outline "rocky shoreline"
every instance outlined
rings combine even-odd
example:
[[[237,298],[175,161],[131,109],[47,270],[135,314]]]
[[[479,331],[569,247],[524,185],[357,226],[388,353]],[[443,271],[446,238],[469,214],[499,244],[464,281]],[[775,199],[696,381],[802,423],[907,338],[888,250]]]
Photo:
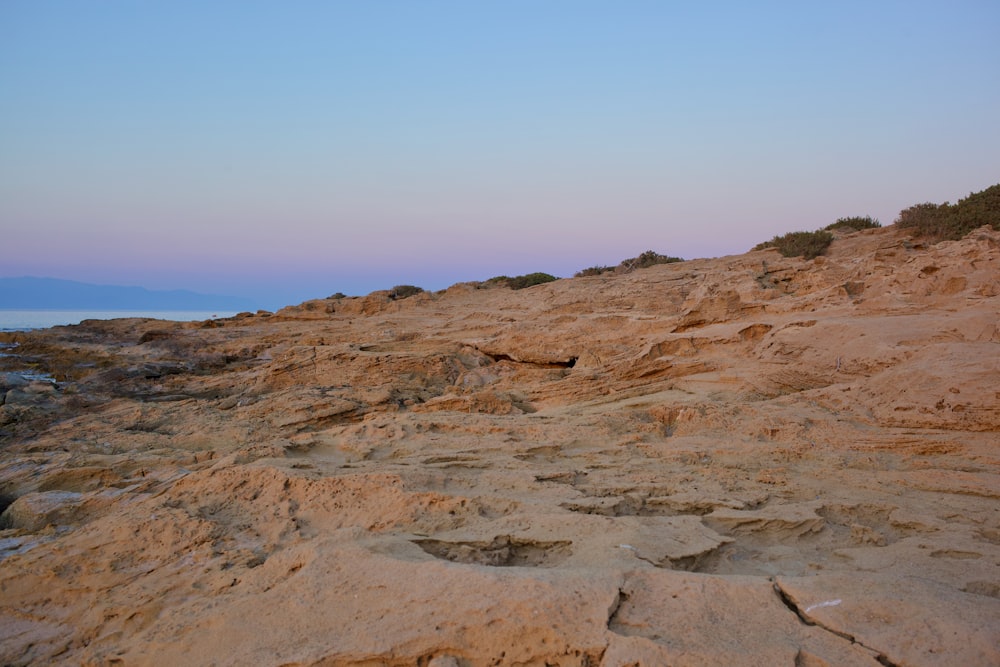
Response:
[[[387,293],[312,301],[278,311],[196,323],[116,319],[0,336],[56,382],[0,380],[0,497],[0,664],[424,665],[963,665],[1000,663],[1000,234],[983,227],[961,241],[924,245],[892,227],[837,235],[827,255],[808,262],[764,251],[556,282],[517,291],[465,285],[395,300]]]

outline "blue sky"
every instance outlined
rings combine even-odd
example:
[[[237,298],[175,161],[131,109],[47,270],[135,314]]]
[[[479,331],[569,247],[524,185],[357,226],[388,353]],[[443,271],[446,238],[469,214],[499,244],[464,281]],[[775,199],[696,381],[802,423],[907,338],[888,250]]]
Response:
[[[870,214],[890,224],[901,208],[923,201],[952,201],[1000,181],[1000,2],[669,2],[564,0],[288,2],[73,2],[6,0],[0,11],[0,276],[28,275],[251,296],[268,309],[341,291],[357,295],[407,282],[435,290],[457,282],[540,270],[563,276],[596,264],[612,264],[648,249],[689,258],[739,253],[781,232],[822,227],[841,216]]]

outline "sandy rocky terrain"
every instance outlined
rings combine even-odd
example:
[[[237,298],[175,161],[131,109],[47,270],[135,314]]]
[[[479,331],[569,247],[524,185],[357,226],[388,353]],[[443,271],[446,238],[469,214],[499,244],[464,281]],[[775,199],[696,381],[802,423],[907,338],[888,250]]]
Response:
[[[6,335],[5,368],[34,363],[58,382],[31,382],[1,374],[0,487],[7,505],[0,534],[0,664],[396,666],[597,665],[998,665],[1000,653],[1000,234],[983,227],[961,241],[927,245],[889,227],[839,235],[826,256],[810,262],[765,251],[551,283],[519,291],[463,285],[396,301],[381,292],[204,323],[120,320]]]

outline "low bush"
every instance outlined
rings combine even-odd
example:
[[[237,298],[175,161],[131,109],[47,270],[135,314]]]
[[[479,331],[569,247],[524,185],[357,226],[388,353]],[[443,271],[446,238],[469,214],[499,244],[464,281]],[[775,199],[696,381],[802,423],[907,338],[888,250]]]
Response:
[[[895,224],[900,228],[912,230],[915,235],[929,238],[935,241],[961,239],[973,230],[988,224],[995,230],[1000,231],[1000,183],[977,193],[973,193],[953,205],[948,203],[941,204],[925,203],[912,206],[900,212]]]
[[[516,290],[522,289],[536,285],[559,280],[556,276],[539,272],[512,277],[504,275],[496,276],[487,280],[477,284],[477,288],[482,289],[486,289],[498,287],[504,287]]]
[[[881,227],[880,221],[869,216],[855,216],[849,217],[838,218],[837,221],[824,228],[826,230],[831,230],[848,228],[858,230],[872,229]]]
[[[394,300],[402,299],[424,292],[423,288],[412,285],[397,285],[390,290],[389,297]]]
[[[775,237],[770,241],[759,244],[752,249],[757,250],[775,248],[785,257],[793,257],[800,256],[808,260],[822,255],[833,241],[833,235],[828,231],[822,230],[811,232],[793,232]]]
[[[662,255],[648,249],[637,257],[624,260],[618,266],[626,272],[637,269],[647,268],[655,265],[679,262],[685,261],[681,258]]]
[[[605,273],[614,271],[616,267],[606,266],[594,266],[577,272],[574,277],[596,276]]]
[[[474,283],[477,289],[488,289],[492,288],[505,287],[511,278],[505,275],[496,276],[484,281]]]
[[[637,269],[647,268],[655,265],[679,262],[684,261],[683,258],[664,255],[649,250],[636,257],[631,258],[621,261],[616,267],[606,266],[595,266],[577,272],[574,277],[594,276],[609,272],[620,273],[628,273]]]
[[[506,279],[507,286],[514,290],[524,289],[525,288],[558,280],[556,276],[540,272],[528,274]]]

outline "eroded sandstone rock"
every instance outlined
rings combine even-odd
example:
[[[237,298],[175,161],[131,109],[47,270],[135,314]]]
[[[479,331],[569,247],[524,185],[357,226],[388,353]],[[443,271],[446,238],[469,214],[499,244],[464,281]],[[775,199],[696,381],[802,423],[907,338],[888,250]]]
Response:
[[[887,228],[837,236],[827,255],[812,263],[766,251],[552,283],[521,291],[463,286],[394,301],[387,294],[327,299],[201,325],[127,319],[0,336],[58,383],[33,384],[0,374],[0,496],[7,505],[0,534],[0,661],[4,664],[432,665],[438,667],[493,665],[957,665],[997,663],[1000,546],[997,364],[1000,359],[1000,234],[984,228],[957,242],[925,245]]]

